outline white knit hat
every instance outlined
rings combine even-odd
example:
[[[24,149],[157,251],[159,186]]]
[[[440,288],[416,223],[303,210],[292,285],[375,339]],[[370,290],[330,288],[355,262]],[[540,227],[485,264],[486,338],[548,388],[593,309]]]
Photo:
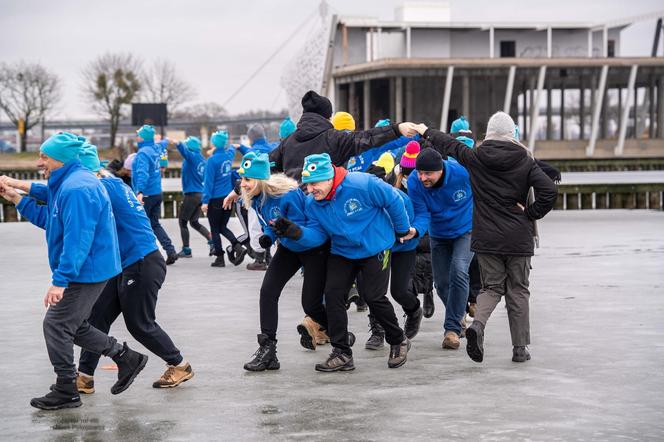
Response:
[[[515,137],[515,124],[512,118],[506,112],[497,112],[492,115],[488,122],[487,129],[487,138],[492,138],[495,136],[513,138]]]

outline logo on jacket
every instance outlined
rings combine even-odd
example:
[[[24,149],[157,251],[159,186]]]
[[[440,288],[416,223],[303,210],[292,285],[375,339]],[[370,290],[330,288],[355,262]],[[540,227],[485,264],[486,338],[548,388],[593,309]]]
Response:
[[[221,166],[222,175],[223,174],[225,174],[226,175],[231,173],[231,161],[224,161]]]
[[[281,217],[281,212],[280,207],[276,206],[275,206],[270,209],[270,219],[272,219],[273,220],[278,218]]]
[[[453,198],[455,202],[458,202],[466,198],[467,196],[467,194],[465,190],[460,190],[462,189],[458,190],[453,194]]]
[[[206,163],[202,162],[197,166],[197,172],[200,177],[203,177],[204,175],[205,164]]]
[[[352,198],[346,201],[344,205],[344,210],[346,215],[349,216],[361,211],[363,209],[361,203],[358,199]]]

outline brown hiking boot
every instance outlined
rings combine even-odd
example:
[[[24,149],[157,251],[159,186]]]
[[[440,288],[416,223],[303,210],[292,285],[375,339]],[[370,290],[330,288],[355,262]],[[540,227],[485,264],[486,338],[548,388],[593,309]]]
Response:
[[[469,303],[468,313],[471,318],[474,318],[476,313],[477,308],[477,304],[475,303]]]
[[[320,325],[311,318],[309,316],[305,316],[301,324],[297,325],[297,330],[300,335],[300,342],[303,347],[307,349],[314,350],[316,349],[317,339],[316,339],[320,329]]]
[[[466,329],[468,328],[469,324],[469,323],[467,320],[465,314],[461,321],[461,331],[460,338],[465,338],[466,336]]]
[[[195,375],[189,363],[185,365],[183,366],[174,366],[168,365],[166,370],[160,379],[153,383],[153,388],[173,388],[190,379]]]
[[[451,331],[447,331],[444,336],[442,344],[442,349],[451,349],[456,350],[459,348],[460,344],[459,336],[455,332]]]
[[[86,394],[92,394],[95,392],[94,385],[94,378],[83,374],[79,373],[76,380],[76,387],[79,393]]]
[[[319,345],[324,345],[330,343],[330,339],[325,330],[319,329],[319,330],[316,336],[316,344]]]
[[[343,353],[338,349],[334,348],[332,352],[324,363],[316,364],[314,369],[317,371],[325,372],[346,371],[350,371],[355,369],[352,355],[348,355]]]
[[[392,345],[390,347],[390,354],[388,360],[388,368],[397,368],[401,366],[406,363],[407,358],[407,354],[410,349],[411,345],[409,338],[405,338],[400,344]]]

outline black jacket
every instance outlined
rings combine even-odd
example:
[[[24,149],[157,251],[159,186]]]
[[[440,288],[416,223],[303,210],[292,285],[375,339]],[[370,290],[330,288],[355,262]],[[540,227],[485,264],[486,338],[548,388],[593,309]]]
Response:
[[[466,145],[435,129],[428,129],[424,135],[444,157],[448,155],[452,156],[468,170],[474,198],[472,239],[471,248],[478,253],[520,256],[532,256],[534,252],[534,221],[543,217],[553,208],[557,198],[557,188],[551,179],[547,176],[523,147],[507,141],[485,140],[477,149],[469,149]],[[530,187],[534,188],[535,200],[532,204],[526,204]],[[525,211],[518,207],[517,202],[525,207]]]
[[[374,147],[380,146],[400,136],[397,123],[389,126],[373,128],[366,131],[347,132],[335,130],[331,122],[319,114],[307,112],[303,114],[297,125],[296,131],[282,141],[278,147],[270,153],[270,161],[275,162],[274,171],[286,173],[290,177],[300,180],[305,157],[312,154],[325,153],[329,154],[334,165],[343,167],[351,157]]]

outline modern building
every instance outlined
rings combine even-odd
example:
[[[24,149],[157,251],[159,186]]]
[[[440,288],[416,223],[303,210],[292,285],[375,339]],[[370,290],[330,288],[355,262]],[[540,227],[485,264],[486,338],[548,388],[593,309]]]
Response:
[[[664,157],[664,57],[655,55],[664,52],[659,46],[662,12],[604,23],[553,22],[523,23],[474,22],[462,23],[451,20],[450,3],[408,3],[396,10],[393,22],[370,18],[333,17],[322,90],[334,99],[336,110],[346,110],[355,116],[360,127],[370,127],[380,118],[421,122],[444,129],[460,115],[466,115],[479,139],[483,136],[489,116],[499,109],[508,112],[518,120],[522,138],[542,158]],[[660,18],[654,40],[652,57],[621,57],[621,31],[636,21]]]

